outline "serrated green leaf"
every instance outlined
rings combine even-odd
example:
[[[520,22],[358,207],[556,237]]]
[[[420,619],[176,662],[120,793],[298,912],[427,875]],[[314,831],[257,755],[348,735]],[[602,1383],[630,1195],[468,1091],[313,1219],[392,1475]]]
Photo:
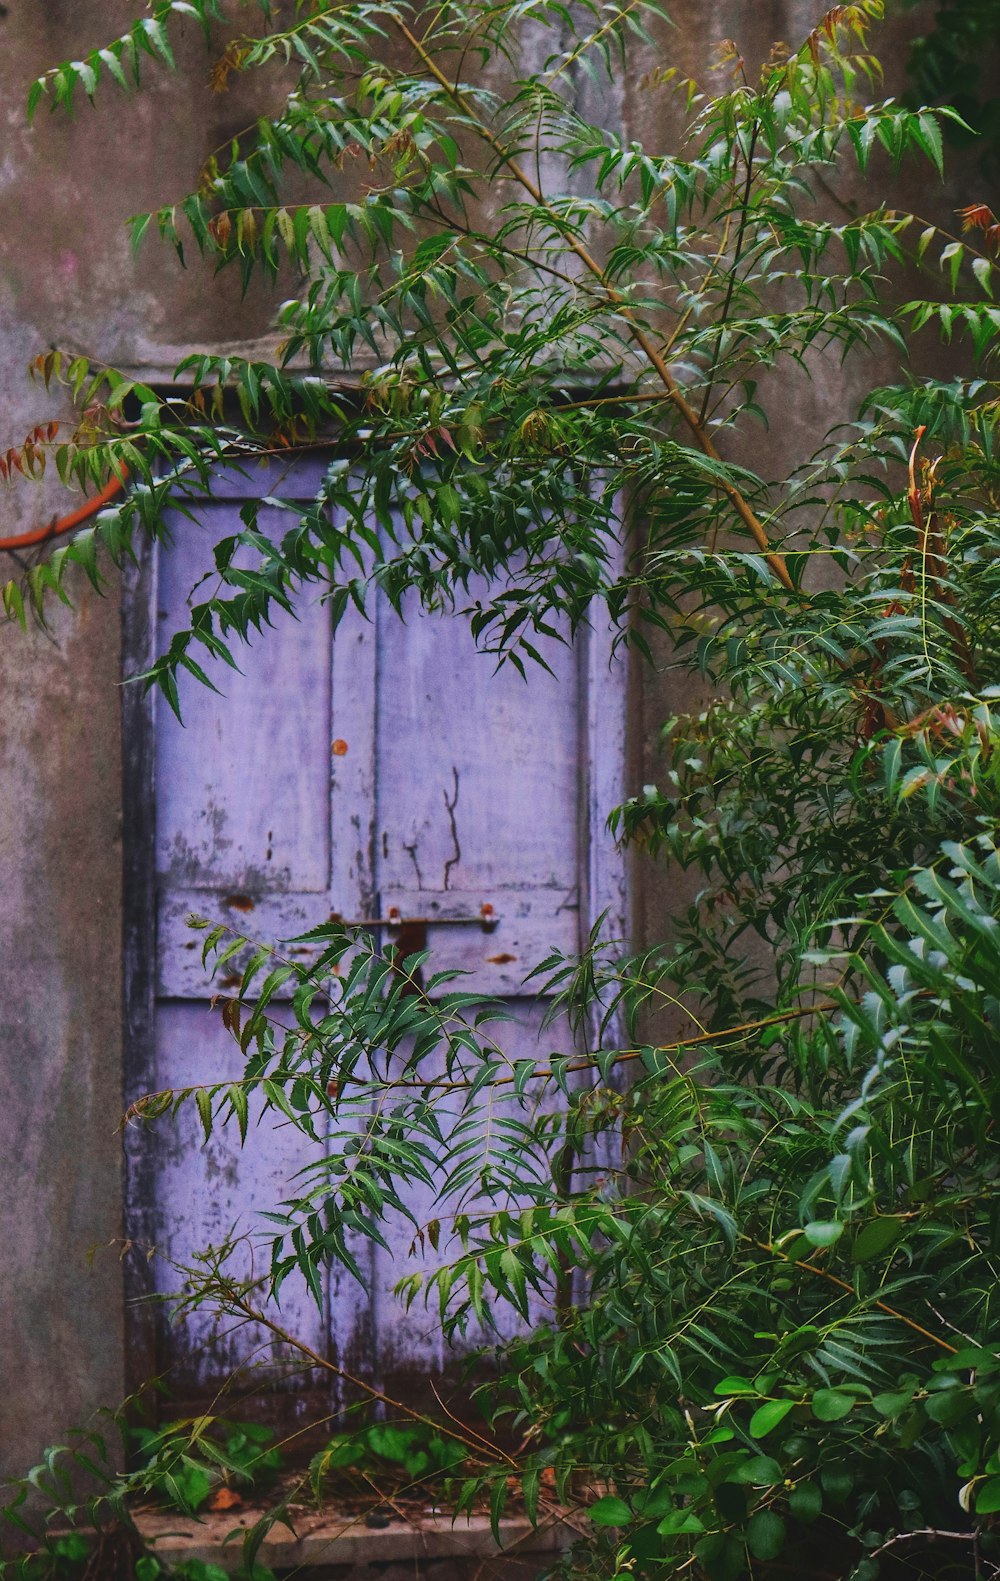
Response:
[[[206,1141],[210,1138],[213,1126],[213,1119],[212,1102],[209,1092],[202,1088],[198,1088],[195,1093],[196,1105]]]

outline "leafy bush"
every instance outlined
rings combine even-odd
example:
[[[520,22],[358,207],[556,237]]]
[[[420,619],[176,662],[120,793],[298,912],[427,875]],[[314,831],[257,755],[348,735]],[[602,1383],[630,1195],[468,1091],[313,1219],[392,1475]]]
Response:
[[[736,611],[697,641],[699,663],[727,686],[724,700],[670,726],[668,780],[620,811],[621,826],[701,873],[702,887],[671,949],[643,962],[627,995],[667,993],[705,1027],[688,1040],[699,1056],[685,1062],[683,1044],[639,1050],[640,1076],[626,1094],[604,1097],[621,1124],[624,1156],[603,1241],[575,1259],[589,1271],[592,1302],[505,1356],[520,1396],[501,1407],[549,1428],[560,1473],[588,1459],[613,1487],[590,1510],[605,1537],[601,1562],[672,1574],[693,1554],[711,1577],[741,1576],[748,1561],[785,1557],[807,1569],[817,1522],[857,1581],[879,1573],[874,1555],[918,1553],[937,1527],[987,1553],[1000,1489],[1000,1349],[995,1308],[997,1049],[1000,970],[1000,887],[996,608],[997,569],[995,408],[972,414],[958,388],[939,394],[933,462],[911,453],[909,490],[842,517],[841,583],[792,612]],[[891,409],[914,424],[925,396],[918,391]]]
[[[234,1573],[215,1564],[196,1559],[189,1559],[167,1568],[153,1555],[143,1555],[137,1560],[135,1568],[135,1581],[229,1581]],[[248,1581],[278,1581],[272,1570],[256,1564],[251,1571],[236,1572],[238,1581],[241,1575],[248,1577]]]
[[[908,63],[915,95],[919,102],[943,102],[956,108],[966,124],[964,128],[953,127],[952,135],[958,143],[975,146],[986,172],[994,178],[1000,156],[1000,123],[995,96],[988,85],[1000,51],[1000,6],[996,0],[938,0],[932,11],[930,28],[914,40]],[[904,0],[908,9],[918,4],[920,0]]]
[[[81,1534],[74,1534],[51,1540],[44,1553],[31,1556],[18,1565],[18,1574],[26,1581],[100,1581],[107,1572],[103,1570],[99,1550],[96,1557],[93,1543]],[[153,1555],[143,1554],[136,1558],[131,1572],[136,1581],[228,1581],[234,1572],[198,1559],[187,1559],[169,1567]],[[237,1581],[276,1581],[274,1573],[265,1566],[255,1565],[251,1571],[236,1571]]]
[[[310,1476],[317,1499],[321,1497],[325,1482],[356,1470],[366,1474],[371,1472],[384,1477],[387,1467],[396,1468],[409,1485],[455,1471],[466,1459],[465,1451],[456,1442],[448,1440],[419,1423],[405,1425],[391,1422],[375,1422],[355,1432],[337,1435],[310,1462]]]
[[[844,160],[866,175],[911,153],[940,168],[944,113],[857,101],[879,78],[865,35],[878,3],[834,7],[795,49],[778,47],[756,81],[730,51],[730,78],[714,96],[652,69],[650,92],[683,94],[691,124],[677,152],[650,151],[582,118],[574,76],[650,61],[656,9],[579,7],[588,31],[564,42],[561,4],[454,5],[427,16],[387,3],[302,6],[288,25],[263,5],[258,35],[231,39],[215,68],[221,79],[287,58],[302,68],[283,109],[207,165],[197,193],[136,223],[250,277],[304,276],[280,314],[287,340],[276,363],[204,355],[178,371],[195,386],[187,403],[52,352],[38,366],[83,398],[87,422],[53,447],[61,476],[99,481],[128,468],[132,492],[4,593],[12,617],[63,593],[75,564],[95,580],[209,483],[214,462],[331,441],[343,447],[309,507],[281,499],[289,530],[269,538],[250,502],[240,532],[216,547],[217,579],[147,678],[178,708],[178,674],[222,657],[317,582],[338,614],[379,597],[456,608],[483,647],[530,674],[535,637],[607,612],[641,656],[660,632],[674,664],[710,682],[711,705],[668,722],[663,780],[609,815],[619,834],[695,874],[700,887],[671,940],[630,961],[597,931],[578,959],[548,958],[534,974],[567,1038],[543,1061],[505,1059],[502,1010],[333,921],[307,935],[321,955],[310,968],[202,918],[205,960],[248,963],[220,1011],[247,1059],[240,1081],[144,1098],[132,1121],[196,1104],[206,1131],[232,1121],[247,1140],[250,1101],[328,1147],[268,1220],[271,1277],[266,1292],[234,1275],[224,1246],[187,1271],[180,1309],[208,1303],[297,1345],[264,1298],[336,1261],[361,1278],[357,1246],[405,1208],[411,1182],[437,1188],[438,1218],[413,1227],[439,1264],[401,1277],[400,1299],[435,1304],[449,1337],[495,1325],[494,1374],[476,1395],[496,1436],[419,1414],[358,1378],[347,1381],[415,1428],[372,1426],[321,1455],[316,1476],[363,1453],[411,1472],[454,1469],[459,1510],[487,1497],[496,1522],[516,1485],[533,1520],[568,1504],[580,1539],[558,1565],[567,1577],[736,1577],[824,1563],[860,1581],[942,1545],[1000,1572],[992,1518],[1000,1508],[1000,1336],[995,1317],[1000,940],[997,388],[983,376],[879,389],[800,465],[769,480],[769,440],[757,433],[758,472],[721,459],[733,436],[781,411],[785,377],[879,343],[901,356],[936,329],[990,366],[1000,325],[992,298],[995,216],[971,203],[958,237],[883,206],[850,221],[827,218],[820,183]],[[215,0],[165,0],[117,41],[43,77],[32,96],[66,106],[105,76],[127,87],[143,52],[171,61],[169,29],[182,16],[221,22]],[[155,1473],[191,1508],[206,1468],[169,1430],[146,1468],[107,1483],[119,1505]],[[290,201],[285,178],[331,183],[355,150],[381,174],[359,202]],[[898,303],[885,277],[899,264],[927,265],[940,252],[924,298]],[[527,21],[553,37],[545,69],[523,70],[519,43]],[[487,84],[453,79],[469,53],[497,65]],[[370,352],[377,365],[349,385],[330,370]],[[503,1309],[520,1315],[522,1332],[500,1339]]]
[[[132,1428],[128,1434],[134,1448],[133,1460],[143,1492],[189,1515],[205,1505],[213,1491],[224,1483],[258,1492],[268,1487],[283,1462],[280,1450],[272,1444],[273,1430],[254,1422],[231,1422],[211,1417],[167,1422],[157,1428]]]

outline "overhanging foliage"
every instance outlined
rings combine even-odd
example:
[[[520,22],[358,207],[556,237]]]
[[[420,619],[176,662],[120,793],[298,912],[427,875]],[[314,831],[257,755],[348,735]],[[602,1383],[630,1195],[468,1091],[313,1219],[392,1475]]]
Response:
[[[271,1222],[270,1293],[335,1259],[355,1273],[358,1238],[379,1238],[413,1182],[436,1187],[440,1214],[412,1230],[441,1260],[431,1277],[403,1273],[401,1298],[436,1303],[449,1334],[511,1307],[529,1327],[495,1348],[496,1381],[480,1394],[490,1422],[514,1426],[515,1455],[441,1421],[469,1458],[453,1489],[461,1507],[485,1488],[498,1518],[514,1476],[533,1516],[556,1494],[584,1516],[588,1533],[563,1562],[567,1576],[743,1576],[779,1561],[807,1573],[818,1542],[842,1575],[870,1581],[882,1560],[950,1542],[987,1574],[1000,1495],[1000,1338],[995,1319],[997,1046],[1000,969],[996,390],[986,375],[878,390],[789,475],[769,476],[767,414],[781,411],[781,375],[882,343],[903,358],[919,330],[937,327],[989,370],[1000,314],[992,302],[991,211],[970,204],[961,235],[929,230],[887,204],[846,222],[827,218],[819,186],[844,163],[885,181],[905,155],[941,169],[941,113],[859,101],[879,84],[865,34],[878,3],[835,7],[795,50],[777,49],[758,78],[729,50],[722,92],[708,97],[659,66],[657,9],[464,4],[425,15],[400,4],[300,5],[292,22],[262,7],[256,33],[220,43],[216,79],[292,60],[300,75],[283,108],[207,163],[198,192],[134,225],[242,274],[289,281],[275,361],[200,356],[177,371],[192,393],[170,400],[115,373],[47,354],[38,372],[68,380],[86,410],[79,432],[51,443],[62,477],[96,482],[127,467],[130,495],[4,593],[11,615],[65,593],[75,564],[97,582],[173,509],[194,509],[216,462],[337,442],[340,453],[307,511],[286,500],[287,533],[269,538],[249,503],[242,533],[216,546],[217,585],[148,676],[178,706],[177,675],[226,659],[311,583],[324,587],[335,612],[411,592],[470,621],[480,645],[531,674],[535,636],[608,614],[640,654],[659,628],[676,662],[718,683],[709,709],[668,722],[666,779],[610,814],[616,829],[702,874],[701,888],[673,942],[626,961],[619,942],[593,937],[578,958],[537,965],[574,1037],[538,1062],[505,1059],[502,1010],[381,954],[364,935],[327,924],[311,969],[256,946],[222,1014],[248,1059],[241,1082],[149,1096],[132,1121],[196,1104],[204,1126],[246,1125],[252,1103],[311,1137],[319,1126],[344,1144],[301,1176]],[[31,96],[65,109],[108,77],[127,89],[148,56],[170,64],[170,28],[195,16],[214,39],[223,17],[205,1],[159,4],[121,40],[46,75]],[[574,83],[640,60],[654,95],[682,94],[691,126],[677,151],[645,148],[583,118]],[[211,1303],[284,1332],[221,1248],[191,1272],[183,1305]],[[898,303],[886,276],[905,263],[923,264],[927,296]],[[221,964],[248,946],[207,920],[205,950]],[[660,1004],[679,1006],[691,1030],[669,1042],[654,1034]],[[723,457],[751,424],[762,460],[753,472]],[[551,38],[550,58],[526,68],[520,49],[528,25]],[[111,1509],[150,1484],[146,1467],[107,1486]],[[343,195],[358,162],[369,191]],[[49,441],[15,464],[37,472]]]

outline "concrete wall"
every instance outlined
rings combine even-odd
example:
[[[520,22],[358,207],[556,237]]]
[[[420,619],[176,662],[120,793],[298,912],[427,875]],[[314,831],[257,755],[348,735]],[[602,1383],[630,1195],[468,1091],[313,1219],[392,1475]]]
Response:
[[[102,601],[81,582],[73,611],[60,610],[49,631],[0,629],[0,1193],[4,1208],[0,1305],[0,1477],[23,1472],[44,1446],[123,1393],[121,1263],[114,1242],[121,1234],[121,845],[118,609],[115,583]],[[199,38],[188,41],[189,72],[178,80],[153,70],[154,88],[133,102],[109,91],[92,110],[83,100],[74,120],[42,110],[30,130],[23,110],[28,83],[47,66],[105,40],[129,9],[71,0],[18,0],[0,10],[0,446],[18,444],[37,421],[61,415],[60,402],[26,379],[28,360],[52,344],[120,364],[172,367],[178,344],[228,341],[266,330],[271,306],[257,293],[241,304],[236,278],[214,283],[196,268],[185,276],[165,249],[155,244],[133,259],[124,223],[130,214],[184,194],[196,178],[200,155],[250,118],[237,96],[217,97],[207,91],[208,59]],[[24,531],[74,503],[53,478],[40,487],[22,481],[0,489],[0,537]],[[0,581],[16,573],[11,558],[0,553]]]
[[[0,1474],[21,1471],[40,1449],[122,1390],[122,1305],[120,1267],[113,1249],[90,1263],[88,1253],[120,1236],[120,909],[118,627],[114,588],[103,602],[81,585],[74,610],[61,612],[47,632],[0,631],[0,1184],[5,1210],[0,1306]],[[126,13],[93,0],[11,0],[0,11],[0,181],[5,219],[0,232],[0,449],[18,442],[37,421],[59,414],[59,403],[25,381],[26,362],[50,343],[151,372],[172,368],[179,348],[251,340],[268,329],[269,301],[255,290],[241,304],[235,276],[214,281],[196,265],[184,276],[170,253],[153,242],[134,260],[123,227],[127,216],[188,191],[203,153],[251,119],[240,93],[215,97],[207,88],[208,61],[197,35],[184,46],[188,69],[178,80],[151,69],[152,90],[132,102],[108,90],[93,110],[82,101],[74,121],[42,111],[30,130],[23,109],[27,83],[45,66],[103,40]],[[701,74],[716,40],[734,34],[750,60],[765,56],[774,37],[796,38],[814,17],[812,0],[674,0],[675,29],[665,33],[659,61]],[[860,364],[846,375],[831,366],[814,385],[790,393],[787,421],[772,433],[772,468],[811,445],[818,424],[848,413],[882,370]],[[20,482],[0,492],[0,535],[43,522],[64,503],[57,483],[41,489]],[[636,780],[656,777],[655,734],[660,720],[678,701],[655,672],[638,687],[637,739],[646,756]],[[633,135],[646,135],[670,119],[666,96],[642,92],[631,78],[617,89],[622,116]],[[663,932],[668,910],[662,876],[651,875],[640,895],[640,930],[652,937]],[[0,554],[0,581],[13,570]]]

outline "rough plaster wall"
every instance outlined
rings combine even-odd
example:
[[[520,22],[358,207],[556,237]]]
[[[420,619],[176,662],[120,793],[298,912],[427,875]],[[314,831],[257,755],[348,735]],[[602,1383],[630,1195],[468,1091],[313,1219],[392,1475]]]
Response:
[[[120,917],[118,639],[114,598],[101,602],[81,587],[75,611],[61,612],[50,635],[0,632],[0,1185],[6,1208],[0,1300],[0,1473],[20,1471],[41,1448],[121,1391],[121,1276],[113,1253],[88,1266],[87,1252],[120,1234]],[[261,293],[240,304],[235,278],[213,280],[197,265],[184,277],[167,251],[152,244],[134,261],[122,225],[128,215],[187,191],[202,155],[250,118],[237,93],[218,99],[207,93],[205,55],[196,36],[185,51],[190,70],[177,81],[151,68],[152,90],[131,103],[108,90],[93,111],[82,101],[73,123],[42,110],[32,131],[22,111],[27,83],[43,67],[101,41],[139,10],[89,0],[9,0],[0,20],[0,445],[16,443],[37,420],[58,414],[58,403],[29,388],[23,372],[29,357],[53,343],[125,365],[168,369],[178,346],[238,342],[267,330],[270,303]],[[656,60],[701,75],[717,40],[735,34],[749,59],[764,57],[774,37],[800,34],[818,7],[806,0],[673,0],[674,21]],[[823,414],[855,404],[876,373],[858,365],[847,377],[831,366],[815,384],[796,390],[776,443],[797,454]],[[665,96],[639,92],[639,73],[614,88],[608,120],[622,113],[628,133],[661,143],[671,115]],[[660,674],[637,687],[638,740],[646,756],[635,779],[655,778],[658,722],[679,703]],[[63,503],[58,487],[18,485],[0,494],[0,534],[36,524]],[[668,908],[664,876],[655,873],[640,894],[639,931],[662,937]]]
[[[116,598],[98,599],[81,584],[74,611],[59,611],[49,634],[0,629],[0,1195],[4,1205],[0,1287],[0,1477],[25,1470],[43,1447],[122,1394],[121,1269],[113,1248],[90,1266],[87,1253],[121,1234],[120,1110],[121,1094],[119,635]],[[172,344],[252,336],[267,325],[269,305],[259,296],[240,306],[236,278],[215,284],[196,268],[182,276],[173,258],[155,244],[133,261],[123,223],[130,214],[187,191],[201,153],[249,118],[237,99],[209,95],[203,46],[190,40],[190,79],[177,83],[157,71],[151,93],[131,102],[109,91],[93,111],[83,101],[73,122],[42,110],[30,131],[23,108],[27,84],[44,67],[105,39],[138,8],[65,0],[13,0],[0,13],[0,446],[19,442],[37,420],[59,414],[59,402],[26,382],[27,361],[51,343],[119,363],[169,364]],[[0,486],[0,536],[24,530],[74,503],[54,482]],[[0,553],[0,581],[14,573],[10,558]]]
[[[53,634],[0,644],[0,764],[0,1176],[5,1207],[0,1312],[3,1387],[0,1393],[0,1474],[23,1470],[26,1459],[102,1401],[120,1394],[119,1268],[114,1254],[88,1266],[88,1249],[119,1234],[119,1144],[115,1132],[119,1098],[119,814],[114,611],[86,607],[55,622]]]

